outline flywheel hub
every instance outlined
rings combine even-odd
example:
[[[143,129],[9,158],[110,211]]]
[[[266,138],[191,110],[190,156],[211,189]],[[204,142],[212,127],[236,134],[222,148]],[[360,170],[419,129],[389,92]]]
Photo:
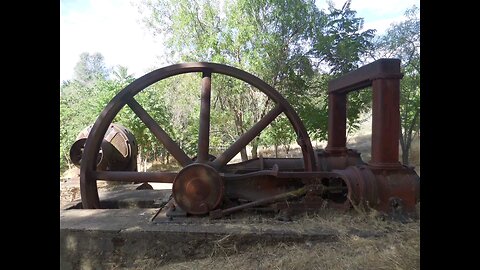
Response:
[[[188,213],[198,215],[205,214],[219,206],[224,195],[224,185],[221,177],[214,168],[206,164],[194,163],[183,168],[177,175],[173,183],[172,190],[173,197],[175,201],[182,209]]]

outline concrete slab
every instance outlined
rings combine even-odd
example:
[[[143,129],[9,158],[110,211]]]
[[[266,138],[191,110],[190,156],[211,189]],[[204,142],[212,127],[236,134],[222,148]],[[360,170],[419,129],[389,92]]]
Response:
[[[109,209],[126,208],[159,208],[162,202],[167,202],[171,193],[171,189],[143,190],[135,190],[140,184],[131,184],[127,185],[121,185],[114,187],[109,190],[99,191],[99,196],[101,204],[101,208]],[[65,205],[61,210],[72,209],[81,209],[81,200],[79,199]]]
[[[229,247],[239,251],[255,243],[270,244],[281,242],[324,241],[336,241],[338,231],[292,222],[283,222],[267,217],[248,217],[238,218],[234,217],[218,220],[211,220],[207,217],[178,217],[170,219],[162,212],[152,223],[150,220],[162,202],[167,201],[171,190],[119,190],[102,194],[100,197],[103,202],[110,201],[110,205],[116,205],[118,209],[75,209],[70,206],[60,210],[60,259],[61,269],[105,269],[112,265],[127,267],[138,260],[154,258],[166,263],[187,258],[202,258],[210,255],[217,247]],[[78,201],[71,205],[78,205]]]
[[[169,183],[148,183],[154,188],[152,189],[158,190],[171,189],[173,184]]]

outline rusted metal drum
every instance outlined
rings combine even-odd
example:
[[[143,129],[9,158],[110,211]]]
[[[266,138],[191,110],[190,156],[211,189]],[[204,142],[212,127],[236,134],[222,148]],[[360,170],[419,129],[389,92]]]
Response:
[[[137,158],[138,148],[136,140],[131,131],[121,125],[113,123],[109,127],[102,141],[100,149],[97,158],[97,170],[110,170],[133,171],[137,171]],[[81,131],[78,135],[75,142],[70,149],[70,158],[73,164],[80,168],[85,143],[92,127],[92,124]]]
[[[358,166],[350,166],[343,170],[332,170],[340,175],[341,175],[348,188],[348,199],[350,203],[360,207],[374,207],[378,205],[379,201],[379,197],[376,178],[375,176],[369,167],[365,165]]]

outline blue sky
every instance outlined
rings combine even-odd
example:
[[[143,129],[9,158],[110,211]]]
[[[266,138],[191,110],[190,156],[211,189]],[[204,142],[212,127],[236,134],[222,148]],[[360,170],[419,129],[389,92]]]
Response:
[[[163,48],[159,37],[154,37],[144,26],[140,21],[141,16],[131,0],[61,0],[60,5],[60,82],[71,79],[74,67],[78,60],[81,53],[86,52],[93,53],[98,52],[102,54],[108,67],[119,65],[127,66],[131,72],[138,78],[154,68],[159,68],[166,65],[166,61],[160,56]],[[401,21],[405,10],[414,5],[420,6],[420,0],[352,0],[351,8],[357,11],[358,16],[365,19],[364,29],[377,29],[377,34],[382,33],[391,23]],[[321,9],[325,9],[329,6],[325,0],[317,0],[317,4]],[[332,0],[335,6],[340,7],[344,4],[345,0]]]

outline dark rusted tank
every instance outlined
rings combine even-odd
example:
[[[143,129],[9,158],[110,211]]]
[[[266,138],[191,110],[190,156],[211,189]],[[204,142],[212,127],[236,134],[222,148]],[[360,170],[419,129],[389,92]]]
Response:
[[[103,139],[98,153],[96,165],[97,165],[97,170],[108,171],[137,171],[137,160],[138,148],[136,140],[132,132],[120,124],[112,123],[107,130]],[[80,167],[86,142],[93,125],[90,125],[82,130],[77,136],[76,140],[70,148],[70,158],[73,164]]]

